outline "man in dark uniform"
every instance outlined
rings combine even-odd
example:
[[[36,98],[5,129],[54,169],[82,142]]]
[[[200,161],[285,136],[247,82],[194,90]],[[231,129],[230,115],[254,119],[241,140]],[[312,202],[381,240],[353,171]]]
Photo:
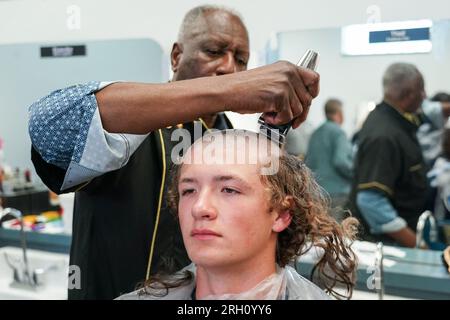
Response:
[[[69,290],[69,299],[110,299],[133,290],[137,284],[156,272],[173,272],[189,263],[175,218],[170,213],[165,201],[165,193],[169,170],[173,158],[171,154],[176,141],[172,141],[172,133],[180,127],[193,134],[196,124],[201,126],[201,133],[211,128],[224,129],[232,126],[223,113],[227,110],[242,113],[264,112],[267,123],[280,124],[293,120],[294,128],[305,120],[312,99],[319,93],[319,75],[286,62],[280,62],[245,72],[249,56],[249,44],[247,31],[240,17],[231,10],[204,5],[188,12],[183,21],[178,40],[173,46],[171,56],[173,81],[165,84],[116,83],[94,82],[58,90],[34,103],[30,108],[29,130],[32,143],[32,157],[37,173],[51,190],[58,193],[76,191],[71,252],[71,264],[80,267],[81,287]]]
[[[416,67],[410,64],[402,63],[396,63],[389,67],[383,76],[384,99],[368,117],[360,133],[357,156],[355,162],[355,177],[352,195],[353,210],[363,218],[362,220],[371,235],[366,235],[368,240],[391,242],[395,242],[401,245],[411,247],[415,246],[415,230],[418,218],[425,208],[427,193],[426,171],[421,149],[416,136],[416,132],[420,123],[417,112],[425,96],[423,77]]]

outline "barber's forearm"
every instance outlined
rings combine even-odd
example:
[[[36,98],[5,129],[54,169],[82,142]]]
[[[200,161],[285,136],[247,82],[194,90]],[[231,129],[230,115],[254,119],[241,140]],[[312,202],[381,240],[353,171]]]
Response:
[[[274,124],[283,124],[293,121],[293,129],[306,119],[312,99],[318,95],[320,78],[318,74],[310,70],[299,68],[289,62],[277,62],[277,63],[242,72],[218,76],[200,78],[163,84],[118,83],[111,85],[96,93],[97,100],[103,126],[109,132],[145,134],[151,131],[171,125],[188,122],[205,115],[209,115],[223,111],[232,111],[242,113],[254,113],[263,112],[265,121]]]
[[[221,102],[220,88],[215,87],[211,78],[201,78],[188,81],[179,81],[163,84],[117,83],[108,86],[95,94],[104,129],[109,132],[143,134],[165,127],[194,120],[201,116],[219,112],[225,109]]]

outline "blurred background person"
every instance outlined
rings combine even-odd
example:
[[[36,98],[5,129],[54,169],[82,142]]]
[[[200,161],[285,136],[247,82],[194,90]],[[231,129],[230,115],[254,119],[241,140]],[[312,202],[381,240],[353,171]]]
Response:
[[[438,157],[445,156],[444,143],[443,144],[444,127],[447,122],[450,115],[450,95],[444,92],[438,92],[430,99],[425,99],[422,105],[422,110],[421,115],[422,119],[422,123],[417,132],[417,136],[422,149],[424,160],[427,166],[427,172],[430,172],[438,158]],[[436,200],[438,197],[438,189],[431,183],[426,205],[426,209],[440,215],[445,215],[446,210],[442,203]]]
[[[449,212],[450,206],[450,127],[447,127],[444,131],[442,141],[442,152],[440,157],[438,157],[434,164],[433,168],[428,175],[431,181],[431,185],[436,191],[434,201],[435,203],[433,212],[438,222],[442,222],[445,220],[450,220],[450,216]],[[444,234],[450,242],[450,224],[444,224]]]
[[[351,184],[353,173],[352,148],[351,144],[344,131],[341,127],[344,121],[342,101],[335,99],[330,99],[325,103],[324,112],[327,120],[312,134],[309,145],[305,161],[307,165],[314,173],[319,184],[330,194],[333,208],[339,208],[336,211],[337,218],[341,218],[339,213],[346,205],[351,188]]]
[[[398,244],[409,247],[415,247],[416,240],[415,230],[418,218],[425,208],[427,193],[426,169],[421,150],[416,134],[420,121],[417,113],[425,97],[424,80],[422,75],[414,65],[407,63],[394,63],[388,67],[383,76],[383,85],[384,97],[382,102],[370,113],[361,130],[360,134],[357,154],[355,160],[355,176],[351,198],[353,211],[360,216],[367,229],[366,239]]]
[[[435,94],[431,99],[424,99],[422,106],[422,114],[421,112],[423,122],[419,128],[417,135],[423,152],[424,160],[429,168],[431,168],[436,160],[440,155],[442,151],[442,136],[445,124],[446,124],[450,115],[450,95],[443,92]]]

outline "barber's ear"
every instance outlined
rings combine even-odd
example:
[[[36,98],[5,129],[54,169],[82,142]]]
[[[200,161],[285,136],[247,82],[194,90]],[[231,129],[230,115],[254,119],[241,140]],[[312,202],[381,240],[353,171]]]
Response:
[[[277,216],[275,220],[273,225],[272,230],[279,233],[286,229],[290,224],[292,220],[292,212],[295,206],[295,203],[292,196],[287,196],[283,202],[283,208],[279,209],[277,213]]]
[[[177,42],[173,44],[173,45],[171,53],[171,62],[172,70],[174,73],[177,72],[183,51],[182,44],[181,44]]]

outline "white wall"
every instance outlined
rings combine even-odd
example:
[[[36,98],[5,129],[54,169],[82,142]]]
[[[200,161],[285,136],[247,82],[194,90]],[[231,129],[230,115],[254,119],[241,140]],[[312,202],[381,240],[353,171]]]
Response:
[[[339,1],[329,0],[306,1],[302,0],[210,0],[72,0],[0,0],[0,43],[44,42],[99,39],[150,37],[157,41],[168,51],[177,34],[177,30],[184,13],[194,6],[206,3],[222,4],[236,9],[242,13],[250,33],[252,50],[258,50],[263,47],[271,32],[341,26],[346,24],[365,23],[377,15],[373,13],[367,13],[367,9],[373,4],[379,8],[379,18],[384,21],[404,20],[422,18],[438,19],[450,17],[450,1],[446,0],[343,0]],[[71,16],[66,11],[72,4],[80,7],[81,29],[69,30],[66,23]]]

